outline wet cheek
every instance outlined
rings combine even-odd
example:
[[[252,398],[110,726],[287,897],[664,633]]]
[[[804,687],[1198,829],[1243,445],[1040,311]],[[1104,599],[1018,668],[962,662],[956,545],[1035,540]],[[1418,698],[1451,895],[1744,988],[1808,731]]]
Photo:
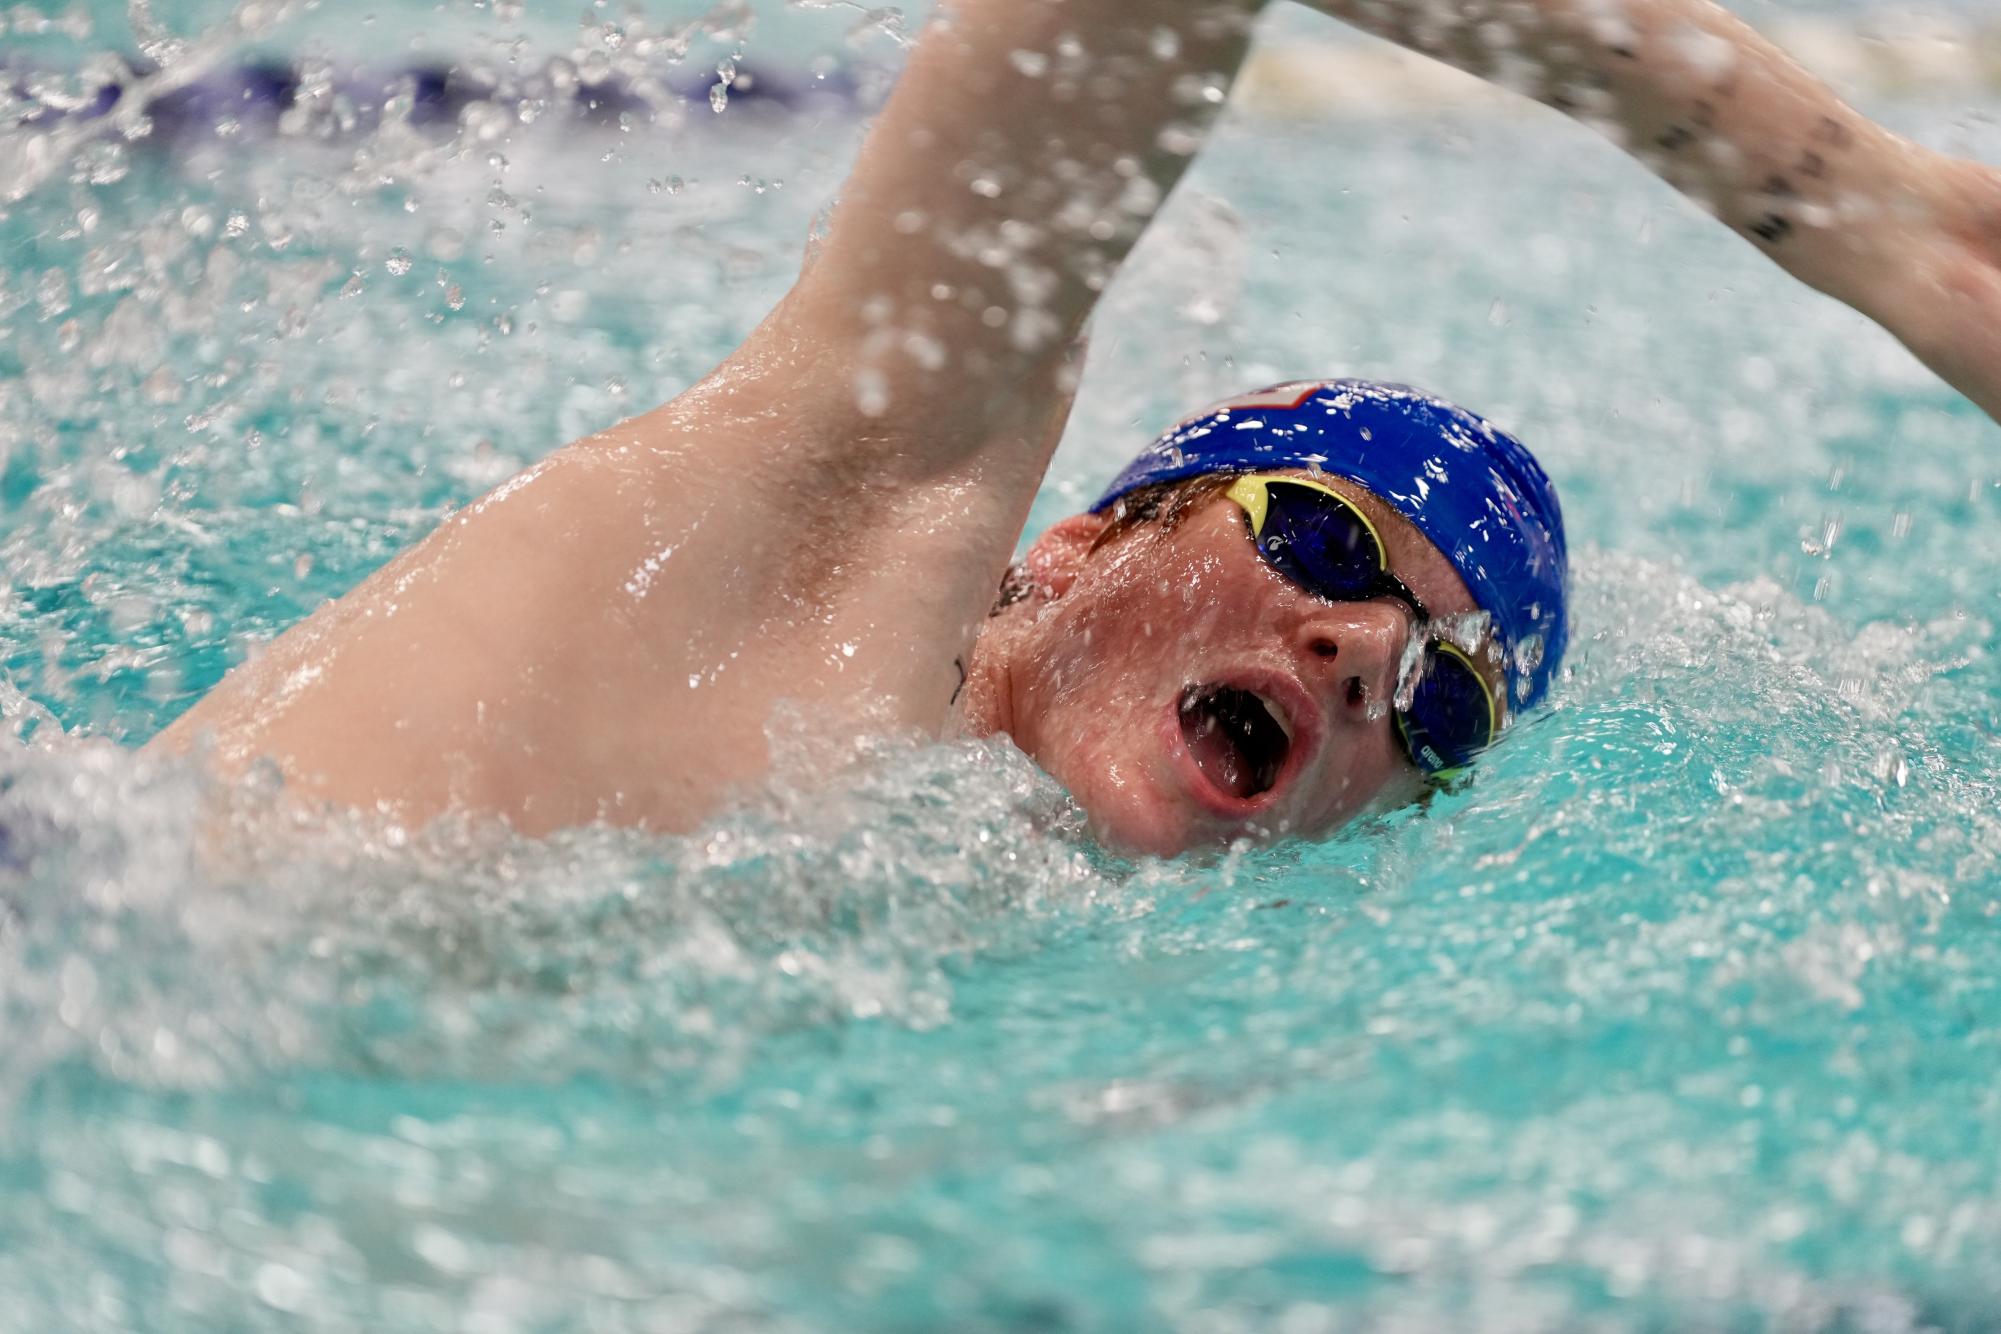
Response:
[[[1095,834],[1109,846],[1128,853],[1166,855],[1186,849],[1190,839],[1186,813],[1165,796],[1148,756],[1135,750],[1130,732],[1096,727],[1077,737],[1065,758],[1072,774],[1058,773],[1087,815]]]
[[[1073,675],[1070,688],[1060,688],[1049,702],[1042,737],[1049,754],[1038,757],[1071,787],[1104,781],[1120,786],[1132,782],[1144,770],[1145,748],[1154,730],[1145,725],[1152,693],[1140,682],[1125,678],[1111,662],[1099,662],[1094,668],[1085,663]]]
[[[1160,749],[1156,716],[1158,709],[1150,700],[1133,694],[1121,693],[1103,701],[1089,715],[1075,720],[1082,743],[1120,773],[1122,781],[1131,781],[1148,772]]]
[[[1197,610],[1213,599],[1216,571],[1213,562],[1201,562],[1183,571],[1181,577],[1175,585],[1181,607],[1188,611]]]

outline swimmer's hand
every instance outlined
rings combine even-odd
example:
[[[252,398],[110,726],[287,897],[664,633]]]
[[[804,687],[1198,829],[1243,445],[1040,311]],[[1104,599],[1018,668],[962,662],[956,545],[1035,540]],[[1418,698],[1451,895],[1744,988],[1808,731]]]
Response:
[[[1948,381],[2001,421],[2001,177],[1987,167],[1942,157],[1873,123],[1768,40],[1710,0],[1525,0],[1500,8],[1484,0],[1307,0],[1313,7],[1550,105],[1603,132],[1797,278],[1878,320]]]

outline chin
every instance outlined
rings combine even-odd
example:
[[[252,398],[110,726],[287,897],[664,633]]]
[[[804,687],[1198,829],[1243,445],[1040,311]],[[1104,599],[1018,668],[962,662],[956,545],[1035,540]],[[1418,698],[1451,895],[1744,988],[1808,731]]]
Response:
[[[1122,855],[1165,857],[1194,852],[1222,853],[1241,839],[1263,844],[1283,835],[1256,825],[1219,826],[1204,820],[1157,811],[1100,811],[1084,805],[1092,834],[1107,848]]]
[[[1144,767],[1073,756],[1070,763],[1057,767],[1044,765],[1071,794],[1085,814],[1092,836],[1111,851],[1130,856],[1171,856],[1199,846],[1221,846],[1226,840],[1219,831],[1204,831],[1194,814],[1165,794]]]
[[[1171,790],[1144,782],[1120,781],[1116,768],[1100,768],[1074,778],[1056,774],[1084,810],[1092,833],[1108,849],[1129,856],[1168,856],[1197,851],[1222,851],[1241,838],[1261,843],[1289,837],[1312,839],[1328,837],[1356,821],[1385,814],[1414,800],[1426,789],[1421,777],[1396,775],[1376,783],[1366,797],[1318,828],[1295,828],[1281,812],[1273,810],[1226,821],[1175,796]]]
[[[1169,857],[1200,847],[1222,846],[1221,838],[1202,839],[1184,826],[1173,821],[1154,817],[1132,818],[1128,813],[1120,812],[1108,818],[1086,807],[1091,831],[1100,843],[1112,851],[1129,856]]]
[[[1125,855],[1166,857],[1191,852],[1221,852],[1238,840],[1269,841],[1274,832],[1256,821],[1220,821],[1161,790],[1132,785],[1099,785],[1088,781],[1075,785],[1066,784],[1083,809],[1094,837],[1109,850]]]

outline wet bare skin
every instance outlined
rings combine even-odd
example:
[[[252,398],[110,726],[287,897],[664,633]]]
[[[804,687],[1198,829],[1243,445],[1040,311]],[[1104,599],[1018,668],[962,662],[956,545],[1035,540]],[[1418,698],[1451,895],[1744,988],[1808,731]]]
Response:
[[[1170,531],[1151,524],[1091,552],[1104,518],[1085,514],[1062,521],[1036,542],[1025,563],[1030,595],[997,613],[979,643],[967,686],[967,725],[974,732],[1004,732],[1077,796],[1100,839],[1131,852],[1163,853],[1251,838],[1324,834],[1367,812],[1408,802],[1425,784],[1395,735],[1389,708],[1413,618],[1394,600],[1334,604],[1306,594],[1258,557],[1240,508],[1216,495]],[[1256,693],[1285,718],[1293,742],[1275,787],[1245,802],[1223,799],[1190,759],[1175,717],[1188,688],[1223,683]],[[1357,483],[1319,477],[1362,507],[1384,538],[1392,568],[1436,617],[1473,613],[1478,607],[1450,561],[1400,514]],[[1499,682],[1499,666],[1483,661],[1490,683]]]
[[[1077,384],[1076,338],[1102,287],[1189,160],[1158,145],[1170,123],[1197,135],[1217,109],[1185,88],[1227,86],[1244,53],[1257,0],[951,0],[921,42],[864,147],[815,259],[753,336],[705,380],[667,405],[570,446],[450,518],[420,544],[240,667],[153,744],[159,752],[199,752],[224,777],[269,759],[298,796],[421,823],[453,809],[499,818],[528,834],[601,820],[673,832],[691,830],[768,773],[771,733],[942,735],[955,718],[950,701],[1059,437]],[[982,260],[1005,245],[1006,273]]]
[[[197,753],[224,779],[269,761],[297,796],[419,823],[451,810],[500,819],[529,834],[597,820],[685,832],[766,777],[773,730],[947,736],[965,720],[1014,735],[1124,844],[1163,851],[1255,830],[1315,832],[1408,789],[1374,685],[1401,612],[1384,605],[1320,607],[1267,572],[1219,507],[1165,539],[1141,534],[1085,562],[1075,520],[1037,543],[1048,595],[990,628],[986,614],[1061,432],[1076,385],[1075,340],[1119,264],[1179,175],[1240,62],[1262,0],[944,0],[862,150],[815,263],[739,350],[673,402],[565,448],[447,520],[431,536],[236,670],[152,745],[156,753]],[[1612,134],[1796,276],[1871,315],[1990,413],[2001,412],[2001,177],[1985,166],[1943,158],[1874,125],[1709,0],[1320,0],[1317,7],[1527,91]],[[1194,674],[1235,673],[1325,725],[1309,756],[1256,812],[1205,801],[1176,759],[1162,700]],[[1435,609],[1471,608],[1438,556],[1403,545],[1398,571]]]
[[[1991,416],[2001,416],[2001,174],[1986,164],[1949,158],[1877,125],[1735,15],[1708,0],[1443,0],[1433,4],[1391,0],[1307,0],[1311,7],[1545,103],[1603,133],[1798,279],[1872,317]]]

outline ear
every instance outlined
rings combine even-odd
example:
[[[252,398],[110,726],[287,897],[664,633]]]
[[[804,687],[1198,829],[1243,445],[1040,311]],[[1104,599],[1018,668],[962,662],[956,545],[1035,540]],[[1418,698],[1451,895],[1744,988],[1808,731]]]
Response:
[[[1048,597],[1052,599],[1063,597],[1075,581],[1089,555],[1094,543],[1109,521],[1105,516],[1086,513],[1071,516],[1060,521],[1041,534],[1030,547],[1023,562],[1032,581]]]

